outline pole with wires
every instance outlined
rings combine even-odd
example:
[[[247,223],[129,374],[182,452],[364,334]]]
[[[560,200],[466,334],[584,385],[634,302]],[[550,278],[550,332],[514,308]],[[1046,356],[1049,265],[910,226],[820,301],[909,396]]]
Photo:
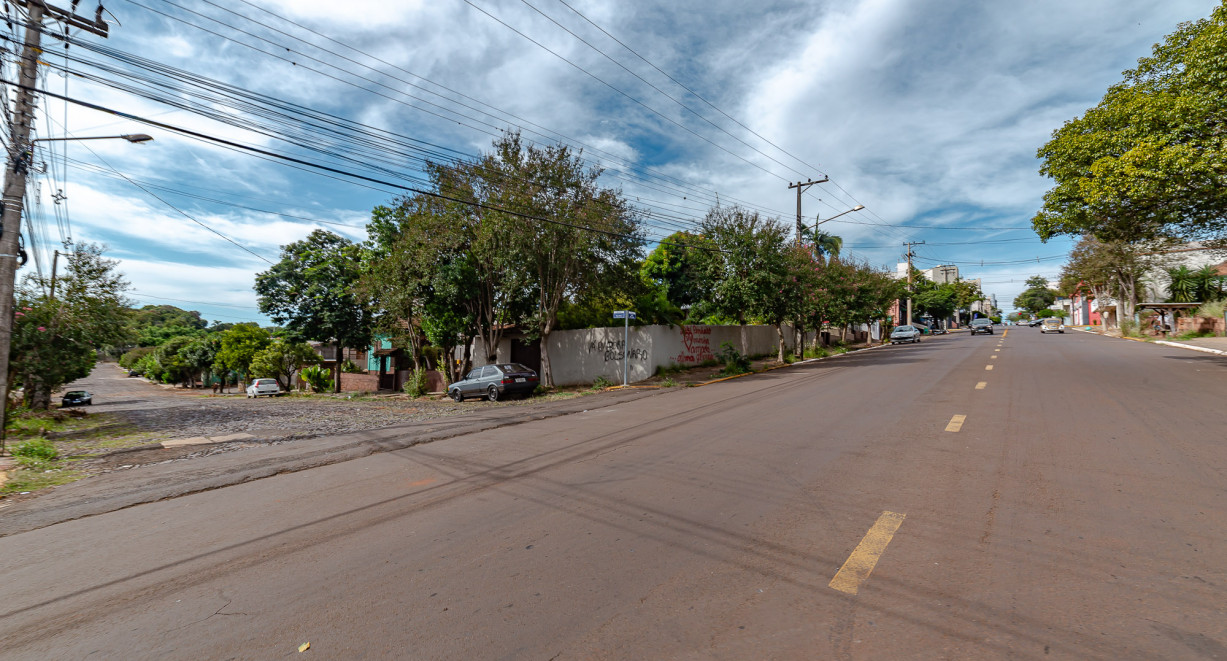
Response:
[[[11,128],[3,194],[3,211],[0,217],[0,453],[4,453],[9,389],[10,357],[15,316],[14,294],[19,255],[18,245],[28,173],[33,157],[30,136],[35,114],[34,88],[38,75],[37,69],[44,16],[49,15],[55,19],[102,36],[107,36],[107,25],[98,17],[92,22],[69,11],[48,5],[41,0],[15,0],[27,9],[27,22],[21,58],[16,103],[9,123]]]

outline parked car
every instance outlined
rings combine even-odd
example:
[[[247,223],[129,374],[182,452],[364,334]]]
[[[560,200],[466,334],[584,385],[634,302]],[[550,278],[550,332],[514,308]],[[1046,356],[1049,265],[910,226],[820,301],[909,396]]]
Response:
[[[1047,318],[1043,320],[1041,327],[1041,333],[1056,332],[1063,334],[1064,332],[1064,326],[1062,320],[1055,318]]]
[[[454,401],[461,402],[467,397],[484,397],[493,402],[510,395],[530,395],[540,382],[535,371],[521,364],[515,363],[488,365],[476,368],[469,372],[464,379],[451,384],[448,388],[448,394]]]
[[[262,396],[279,396],[282,392],[276,379],[268,378],[256,378],[246,389],[247,398],[252,398]]]
[[[912,343],[916,343],[920,342],[922,333],[917,327],[910,325],[903,325],[895,328],[891,333],[889,338],[892,345],[898,343],[907,342]]]
[[[991,320],[987,318],[978,318],[971,321],[969,325],[970,333],[973,335],[980,333],[994,334],[993,324]]]
[[[92,405],[92,394],[87,391],[69,391],[62,397],[61,408],[71,406]]]
[[[1028,322],[1028,327],[1037,327],[1042,325],[1043,320],[1038,318],[1037,319],[1033,319]]]

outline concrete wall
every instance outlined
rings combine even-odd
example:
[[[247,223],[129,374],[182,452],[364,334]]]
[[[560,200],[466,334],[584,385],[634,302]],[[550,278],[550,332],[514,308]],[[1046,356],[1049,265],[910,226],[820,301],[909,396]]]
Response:
[[[614,383],[621,383],[623,376],[623,354],[627,355],[628,383],[650,378],[659,366],[695,365],[716,359],[724,342],[728,342],[741,351],[740,326],[680,326],[652,325],[629,328],[629,343],[624,338],[625,328],[619,327],[558,331],[551,334],[548,348],[555,385],[590,384],[601,376]],[[747,326],[748,355],[773,355],[777,353],[779,339],[774,326]],[[499,345],[498,362],[506,362],[510,355],[510,341],[505,339]],[[475,366],[486,364],[479,339],[473,355]],[[791,349],[794,342],[791,327],[785,324],[785,347]]]

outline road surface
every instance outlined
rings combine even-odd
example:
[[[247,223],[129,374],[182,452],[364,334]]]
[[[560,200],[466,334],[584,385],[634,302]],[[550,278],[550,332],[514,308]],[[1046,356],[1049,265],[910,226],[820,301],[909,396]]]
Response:
[[[1227,358],[1085,334],[1041,335],[1036,329],[1012,328],[1006,337],[954,335],[875,350],[541,421],[530,422],[123,510],[0,538],[0,659],[268,659],[300,654],[331,659],[1227,659],[1227,453],[1224,449]]]

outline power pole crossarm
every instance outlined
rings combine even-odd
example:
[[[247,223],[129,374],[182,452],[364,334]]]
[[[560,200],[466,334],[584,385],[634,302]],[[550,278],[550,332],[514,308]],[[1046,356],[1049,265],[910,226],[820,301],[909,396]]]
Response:
[[[821,179],[815,180],[809,180],[805,182],[798,182],[794,184],[789,183],[789,189],[797,189],[796,224],[796,241],[798,246],[801,246],[803,229],[802,216],[802,193],[811,186],[816,184],[828,182],[830,177],[824,175]]]

